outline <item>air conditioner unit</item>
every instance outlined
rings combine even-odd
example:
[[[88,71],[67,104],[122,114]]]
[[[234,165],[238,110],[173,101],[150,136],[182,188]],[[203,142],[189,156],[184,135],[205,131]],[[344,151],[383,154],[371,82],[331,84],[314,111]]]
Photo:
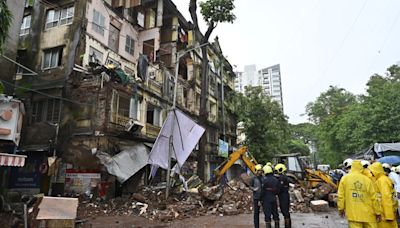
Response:
[[[129,119],[129,120],[125,126],[125,131],[129,132],[130,131],[137,132],[135,131],[140,131],[144,126],[143,124],[138,121],[133,119]]]

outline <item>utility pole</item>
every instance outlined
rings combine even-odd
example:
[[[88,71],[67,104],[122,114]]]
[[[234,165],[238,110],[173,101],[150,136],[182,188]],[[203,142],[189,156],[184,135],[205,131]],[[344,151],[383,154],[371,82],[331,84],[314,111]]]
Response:
[[[209,44],[208,42],[203,44],[196,47],[191,48],[181,53],[177,52],[176,55],[176,61],[175,72],[174,85],[173,104],[171,108],[172,111],[175,111],[176,107],[176,101],[177,93],[178,81],[179,73],[178,75],[180,58],[185,55],[185,54],[198,48],[200,48],[204,47]],[[169,194],[170,181],[171,171],[171,161],[173,146],[173,140],[174,124],[172,124],[171,129],[171,135],[169,139],[168,160],[167,178],[166,195],[166,199],[168,198]],[[174,117],[175,119],[175,114]]]

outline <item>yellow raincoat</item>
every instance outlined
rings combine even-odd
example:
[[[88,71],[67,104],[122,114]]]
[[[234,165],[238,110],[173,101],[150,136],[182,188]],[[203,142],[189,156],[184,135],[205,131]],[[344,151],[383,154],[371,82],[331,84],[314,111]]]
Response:
[[[382,221],[378,223],[378,228],[384,228],[389,227],[387,228],[397,227],[396,215],[397,207],[397,202],[396,193],[393,187],[393,183],[390,178],[385,175],[383,168],[381,163],[377,162],[372,164],[369,168],[376,179],[375,183],[378,193],[378,198],[381,202]]]
[[[369,227],[377,227],[376,220],[376,216],[380,214],[380,210],[379,203],[376,197],[376,192],[374,188],[373,183],[368,177],[362,174],[363,168],[359,160],[355,160],[352,164],[351,171],[348,175],[343,176],[339,184],[338,195],[338,208],[339,212],[345,211],[345,213],[349,222],[349,227],[361,227],[369,225]]]
[[[363,174],[372,180],[372,182],[376,182],[374,181],[376,180],[371,172],[368,168],[364,168],[362,172]]]

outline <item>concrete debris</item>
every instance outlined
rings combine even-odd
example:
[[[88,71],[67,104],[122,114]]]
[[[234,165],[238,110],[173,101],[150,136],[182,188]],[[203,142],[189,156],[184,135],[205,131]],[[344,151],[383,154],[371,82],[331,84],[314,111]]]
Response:
[[[126,216],[135,215],[158,221],[166,222],[178,219],[182,219],[207,215],[235,215],[243,213],[252,213],[252,191],[248,188],[239,180],[234,180],[229,182],[229,186],[221,187],[216,186],[212,187],[204,187],[202,182],[197,177],[189,178],[189,184],[192,189],[198,189],[200,193],[184,192],[172,195],[165,201],[165,188],[160,186],[146,187],[142,188],[139,193],[134,194],[128,198],[116,198],[106,202],[99,199],[94,201],[81,202],[79,208],[78,214],[80,219],[96,216]]]
[[[165,200],[166,185],[163,182],[156,186],[152,186],[142,187],[138,192],[126,198],[116,198],[109,201],[96,200],[81,202],[78,211],[79,219],[89,218],[88,217],[105,215],[110,216],[124,216],[137,215],[152,220],[166,222],[178,219],[182,219],[210,215],[224,216],[227,215],[235,215],[245,213],[252,213],[253,208],[252,195],[252,191],[244,184],[250,177],[242,175],[238,180],[233,180],[227,183],[223,186],[205,186],[197,176],[192,176],[188,180],[189,191],[175,190],[182,187],[182,185],[173,186],[169,199]],[[314,202],[313,207],[315,211],[324,211],[328,206],[324,203],[318,203],[321,196],[328,197],[326,193],[332,191],[324,185],[319,186],[319,188],[312,189],[304,188],[300,185],[290,184],[289,192],[291,199],[291,204],[290,211],[294,212],[309,213],[313,211],[311,202]]]
[[[311,209],[314,211],[321,212],[325,212],[329,211],[329,205],[327,201],[323,200],[313,200],[315,201],[311,201]]]

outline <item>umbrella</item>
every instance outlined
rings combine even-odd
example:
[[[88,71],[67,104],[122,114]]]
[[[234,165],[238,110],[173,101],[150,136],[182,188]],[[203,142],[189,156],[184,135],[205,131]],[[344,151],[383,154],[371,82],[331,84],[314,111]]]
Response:
[[[391,156],[386,156],[379,159],[377,160],[382,163],[387,163],[391,165],[398,164],[400,163],[400,156],[396,156],[395,155]]]

